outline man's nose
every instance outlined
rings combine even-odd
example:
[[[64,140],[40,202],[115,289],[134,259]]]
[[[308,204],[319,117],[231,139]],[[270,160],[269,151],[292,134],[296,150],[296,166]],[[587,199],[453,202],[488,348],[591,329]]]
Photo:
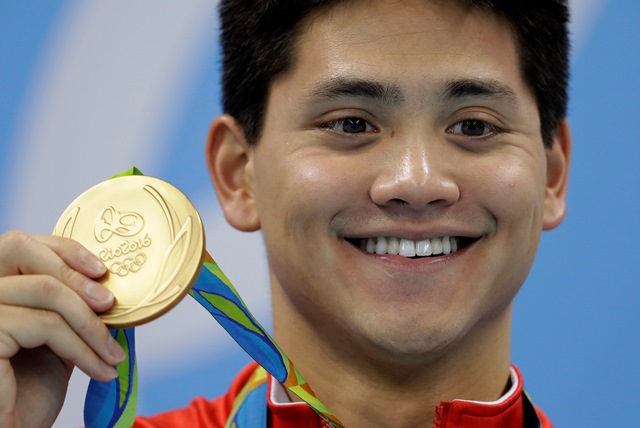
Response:
[[[370,196],[374,203],[381,206],[398,205],[407,205],[416,209],[421,209],[428,205],[440,205],[447,206],[456,202],[460,197],[460,188],[454,177],[455,168],[452,150],[445,141],[440,141],[434,138],[428,141],[425,137],[402,141],[389,141],[379,168],[379,173],[376,177],[370,189]]]

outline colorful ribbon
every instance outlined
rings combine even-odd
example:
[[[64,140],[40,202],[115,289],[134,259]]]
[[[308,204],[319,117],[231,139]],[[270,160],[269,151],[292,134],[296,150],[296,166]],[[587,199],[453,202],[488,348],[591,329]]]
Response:
[[[207,252],[201,273],[189,294],[199,302],[255,361],[293,393],[309,404],[327,423],[329,427],[342,428],[341,423],[319,400],[290,360],[250,312],[231,283]],[[91,380],[85,403],[85,424],[87,428],[112,428],[131,427],[135,418],[137,399],[137,372],[135,356],[135,345],[133,329],[111,329],[112,335],[120,343],[127,354],[127,359],[117,367],[118,378],[106,383]],[[135,167],[113,177],[143,174]],[[242,428],[244,418],[236,419],[232,413],[233,426]]]

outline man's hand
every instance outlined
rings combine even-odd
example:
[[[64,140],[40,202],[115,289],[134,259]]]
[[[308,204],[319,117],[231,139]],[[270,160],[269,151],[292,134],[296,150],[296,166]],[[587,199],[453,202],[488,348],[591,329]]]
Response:
[[[0,428],[35,427],[51,427],[64,403],[68,380],[75,365],[96,380],[107,381],[116,377],[114,366],[125,359],[124,353],[95,312],[105,311],[113,305],[113,294],[92,280],[103,276],[107,269],[102,262],[78,243],[69,239],[50,236],[36,236],[14,231],[0,236]]]

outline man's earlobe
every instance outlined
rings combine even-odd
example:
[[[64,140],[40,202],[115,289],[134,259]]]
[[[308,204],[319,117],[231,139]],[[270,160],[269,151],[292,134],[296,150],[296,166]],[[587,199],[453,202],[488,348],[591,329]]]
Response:
[[[570,161],[571,151],[571,139],[570,128],[566,118],[560,125],[554,138],[553,146],[547,150],[547,181],[544,206],[543,229],[548,230],[555,228],[563,221],[566,213],[566,199]]]
[[[260,224],[257,212],[254,195],[253,166],[253,148],[247,142],[242,129],[234,118],[228,115],[221,115],[212,122],[209,132],[205,154],[210,176],[226,219],[230,225],[241,231],[254,231],[260,228]]]

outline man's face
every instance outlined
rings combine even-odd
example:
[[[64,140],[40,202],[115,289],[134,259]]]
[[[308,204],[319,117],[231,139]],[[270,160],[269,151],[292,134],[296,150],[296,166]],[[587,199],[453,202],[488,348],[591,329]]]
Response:
[[[500,18],[474,8],[464,9],[452,2],[374,1],[345,2],[308,20],[298,40],[294,67],[272,83],[262,137],[251,154],[250,165],[259,219],[267,247],[273,285],[277,337],[306,324],[335,342],[398,357],[411,357],[445,349],[485,323],[505,314],[531,267],[545,219],[547,155],[541,140],[536,102],[521,75],[513,34]]]

